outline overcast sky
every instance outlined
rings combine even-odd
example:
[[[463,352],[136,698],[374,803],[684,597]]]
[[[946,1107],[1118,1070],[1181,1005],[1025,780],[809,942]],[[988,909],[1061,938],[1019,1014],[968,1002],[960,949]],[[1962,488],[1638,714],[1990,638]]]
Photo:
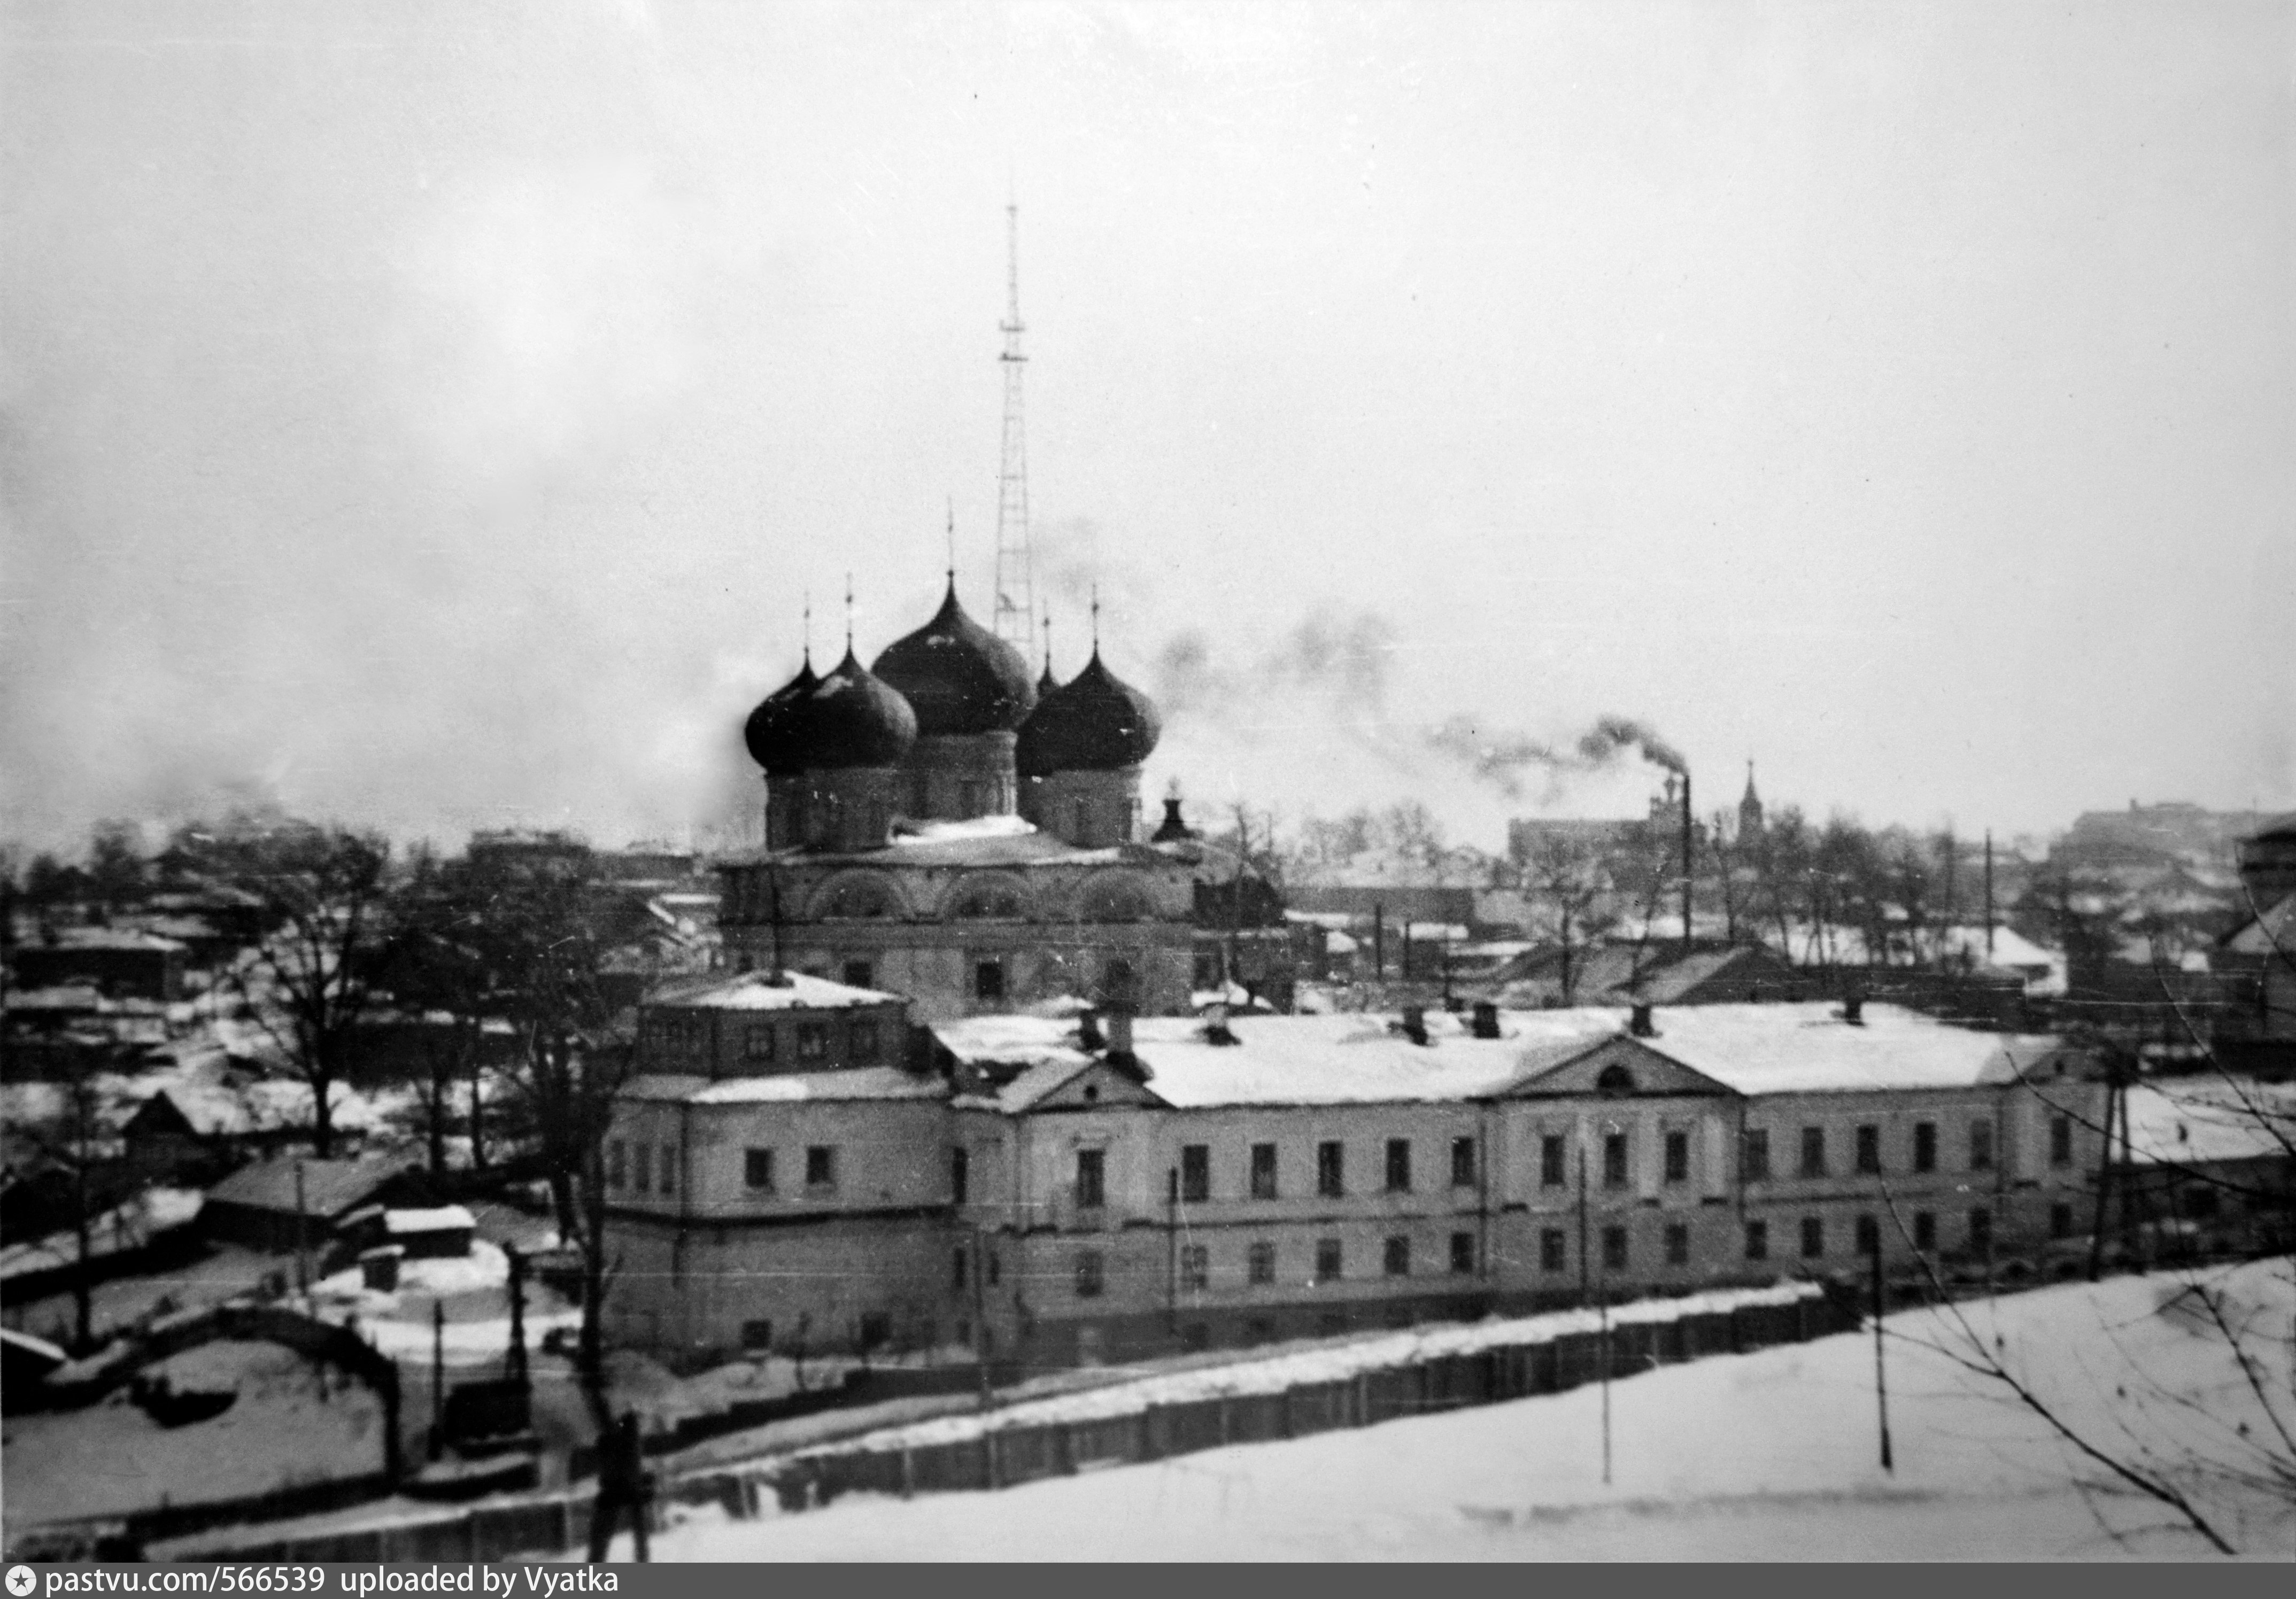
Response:
[[[1767,796],[1915,824],[2040,831],[2133,797],[2296,808],[2296,329],[2292,327],[2290,4],[1543,4],[1218,9],[695,4],[7,4],[0,78],[0,404],[5,404],[0,804],[7,834],[40,845],[80,839],[95,816],[195,814],[229,788],[443,841],[505,821],[669,836],[758,793],[737,738],[747,707],[795,668],[808,585],[818,663],[839,653],[849,568],[865,657],[931,614],[953,497],[963,596],[986,618],[994,537],[1007,192],[1020,200],[1032,494],[1061,672],[1080,665],[1094,578],[1111,664],[1168,701],[1150,784],[1302,812],[1415,794],[1488,846],[1510,812],[1631,812],[1652,782],[1639,767],[1503,793],[1423,741],[1438,722],[1565,742],[1601,714],[1640,716],[1687,755],[1706,805],[1734,800],[1753,757]]]

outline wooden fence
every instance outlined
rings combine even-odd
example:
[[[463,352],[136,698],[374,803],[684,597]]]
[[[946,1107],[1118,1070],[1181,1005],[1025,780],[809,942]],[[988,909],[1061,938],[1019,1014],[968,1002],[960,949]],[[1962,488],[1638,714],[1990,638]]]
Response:
[[[1282,1440],[1570,1390],[1601,1379],[1606,1358],[1602,1333],[1575,1332],[1462,1353],[1438,1355],[1268,1392],[1223,1395],[1094,1418],[987,1427],[977,1435],[938,1444],[829,1448],[685,1473],[662,1484],[662,1504],[717,1505],[734,1520],[758,1516],[769,1497],[782,1512],[805,1511],[855,1491],[891,1495],[995,1489],[1104,1466],[1153,1461],[1236,1444]],[[153,1553],[156,1558],[304,1562],[483,1561],[578,1547],[587,1537],[590,1490],[578,1489],[473,1505],[385,1526],[266,1536],[265,1528]],[[1759,1304],[1611,1326],[1607,1359],[1614,1381],[1662,1365],[1800,1342],[1857,1326],[1857,1309],[1844,1298],[1808,1296],[1786,1304]]]

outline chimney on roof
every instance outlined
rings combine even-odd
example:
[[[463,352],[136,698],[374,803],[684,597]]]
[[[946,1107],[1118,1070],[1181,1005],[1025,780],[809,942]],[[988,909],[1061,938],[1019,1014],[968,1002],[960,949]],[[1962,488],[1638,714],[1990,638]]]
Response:
[[[1653,1004],[1645,1001],[1635,1003],[1630,1008],[1629,1032],[1631,1036],[1641,1038],[1655,1037],[1657,1032],[1653,1019]]]
[[[1864,996],[1854,994],[1844,999],[1841,1017],[1848,1025],[1863,1026],[1862,1007]]]
[[[1160,826],[1152,836],[1152,842],[1159,844],[1182,841],[1196,836],[1182,818],[1182,798],[1177,779],[1175,779],[1163,801],[1164,816]]]
[[[1483,1040],[1496,1040],[1501,1037],[1498,1008],[1495,1002],[1487,999],[1476,1001],[1472,1008],[1472,1032],[1473,1037]]]
[[[1111,1010],[1108,1016],[1106,1057],[1112,1062],[1128,1063],[1134,1061],[1132,1016],[1128,1010],[1119,1008]]]
[[[1229,1025],[1229,1008],[1224,1004],[1215,1004],[1206,1008],[1204,1013],[1203,1037],[1207,1042],[1216,1045],[1232,1045],[1240,1041]]]
[[[1424,1007],[1417,1005],[1408,1005],[1401,1008],[1401,1030],[1413,1043],[1423,1046],[1430,1043],[1430,1037],[1426,1024]]]
[[[1101,1031],[1097,1014],[1088,1007],[1078,1015],[1079,1042],[1086,1051],[1097,1051],[1106,1047],[1106,1040]]]

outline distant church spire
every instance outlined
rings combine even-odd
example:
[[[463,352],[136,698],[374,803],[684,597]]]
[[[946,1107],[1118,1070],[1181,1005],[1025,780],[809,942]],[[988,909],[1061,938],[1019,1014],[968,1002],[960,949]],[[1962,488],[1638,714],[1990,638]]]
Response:
[[[1745,790],[1739,806],[1739,828],[1741,836],[1751,836],[1762,833],[1765,824],[1764,808],[1756,788],[1753,760],[1748,760],[1748,774]]]

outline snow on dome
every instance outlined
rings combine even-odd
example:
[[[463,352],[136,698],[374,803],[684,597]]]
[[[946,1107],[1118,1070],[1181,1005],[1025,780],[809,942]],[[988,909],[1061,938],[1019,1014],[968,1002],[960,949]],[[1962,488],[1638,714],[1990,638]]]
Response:
[[[898,766],[906,758],[918,733],[918,719],[903,696],[860,664],[849,647],[842,661],[797,702],[797,714],[781,757],[794,762],[796,771]]]
[[[874,673],[906,699],[914,712],[919,735],[928,737],[974,735],[1017,729],[1037,702],[1037,693],[1020,652],[972,619],[959,604],[952,577],[942,607],[928,624],[888,647],[874,661]]]
[[[811,666],[808,654],[798,674],[759,703],[750,714],[744,726],[744,741],[754,762],[772,775],[794,775],[803,769],[800,746],[795,735],[802,719],[801,703],[821,681]]]
[[[1046,695],[1021,727],[1015,753],[1016,768],[1021,776],[1032,777],[1063,771],[1113,771],[1140,765],[1155,748],[1160,735],[1160,717],[1152,702],[1143,693],[1122,681],[1106,668],[1096,648],[1086,667],[1069,683]]]

